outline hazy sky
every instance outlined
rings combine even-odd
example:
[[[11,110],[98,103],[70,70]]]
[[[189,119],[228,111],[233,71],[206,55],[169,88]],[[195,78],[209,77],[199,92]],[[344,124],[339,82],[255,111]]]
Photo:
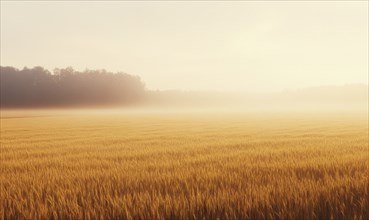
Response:
[[[321,85],[336,85],[354,83],[368,83],[368,1],[347,2],[336,1],[291,2],[287,1],[275,2],[207,2],[144,2],[62,2],[7,2],[1,1],[1,66],[25,67],[43,66],[49,69],[71,66],[78,70],[91,69],[106,69],[110,71],[121,71],[141,76],[149,89],[220,90],[236,90],[251,91],[276,90]]]

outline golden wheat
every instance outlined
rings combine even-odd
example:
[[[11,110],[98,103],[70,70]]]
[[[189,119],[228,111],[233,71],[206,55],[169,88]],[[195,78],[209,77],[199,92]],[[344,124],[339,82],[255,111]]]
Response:
[[[7,118],[2,113],[1,126],[1,195],[0,214],[2,219],[285,219],[369,219],[368,169],[369,163],[367,118],[347,115],[326,116],[312,115],[291,115],[195,114],[168,114],[124,113],[96,114],[37,115],[21,117],[17,114]]]

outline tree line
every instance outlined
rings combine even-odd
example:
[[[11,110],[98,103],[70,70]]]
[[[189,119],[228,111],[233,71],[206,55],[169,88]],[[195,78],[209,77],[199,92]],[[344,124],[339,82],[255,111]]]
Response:
[[[27,68],[26,67],[20,70],[13,67],[1,67],[0,75],[1,89],[1,99],[0,101],[1,107],[45,107],[78,106],[118,105],[131,105],[136,104],[142,101],[145,95],[145,86],[139,77],[120,72],[116,73],[108,72],[105,70],[86,70],[81,72],[77,71],[70,67],[62,69],[54,69],[53,73],[41,67]]]

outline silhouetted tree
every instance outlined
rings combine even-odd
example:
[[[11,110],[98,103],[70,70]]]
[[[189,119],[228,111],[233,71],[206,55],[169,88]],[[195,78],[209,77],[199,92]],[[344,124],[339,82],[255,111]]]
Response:
[[[54,69],[53,75],[47,70],[41,67],[35,67],[31,69],[26,68],[19,70],[13,67],[1,67],[0,75],[1,87],[1,107],[34,107],[57,106],[73,106],[96,105],[124,105],[133,104],[141,101],[145,93],[145,86],[139,77],[120,72],[118,73],[112,73],[105,70],[86,70],[82,72],[75,71],[70,67],[63,69]]]

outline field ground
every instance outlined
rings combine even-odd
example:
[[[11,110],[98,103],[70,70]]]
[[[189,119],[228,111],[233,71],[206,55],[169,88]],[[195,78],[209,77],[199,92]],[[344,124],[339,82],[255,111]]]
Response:
[[[1,121],[1,192],[0,213],[1,219],[155,219],[321,219],[369,219],[369,190],[368,179],[369,175],[368,122],[367,116],[344,114],[329,115],[299,114],[263,114],[179,113],[168,114],[152,113],[81,113],[76,114],[7,112],[3,111]]]

